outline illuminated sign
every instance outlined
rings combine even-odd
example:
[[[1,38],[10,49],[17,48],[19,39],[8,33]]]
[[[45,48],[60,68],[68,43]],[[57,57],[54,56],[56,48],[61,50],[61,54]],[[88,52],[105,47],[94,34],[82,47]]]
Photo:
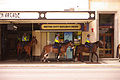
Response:
[[[35,12],[0,12],[0,19],[38,19],[39,17],[39,13]]]
[[[81,25],[79,24],[43,24],[41,27],[41,29],[48,29],[49,30],[60,29],[58,30],[63,29],[61,30],[65,29],[63,30],[68,29],[75,29],[73,30],[77,29],[81,29]]]

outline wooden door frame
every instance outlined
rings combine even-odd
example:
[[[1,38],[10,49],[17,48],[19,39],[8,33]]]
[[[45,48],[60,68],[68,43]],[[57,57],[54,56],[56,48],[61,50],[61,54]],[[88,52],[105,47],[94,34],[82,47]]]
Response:
[[[104,36],[103,37],[104,48],[103,49],[104,53],[102,54],[106,55],[103,57],[107,56],[105,57],[113,58],[114,56],[114,42],[113,44],[114,38],[113,40],[114,37],[112,33],[105,33],[103,34],[98,34],[100,35]],[[111,36],[111,45],[112,43],[111,48],[112,46],[111,50],[112,52],[111,53],[113,54],[105,54],[105,48],[106,50],[105,45],[105,37],[107,36]]]
[[[97,40],[99,40],[99,14],[114,14],[114,58],[116,58],[117,52],[117,47],[119,43],[119,36],[118,32],[119,34],[118,21],[118,12],[116,11],[97,11],[96,24],[97,33],[96,31],[97,36],[96,34]],[[99,51],[98,52],[99,54]]]

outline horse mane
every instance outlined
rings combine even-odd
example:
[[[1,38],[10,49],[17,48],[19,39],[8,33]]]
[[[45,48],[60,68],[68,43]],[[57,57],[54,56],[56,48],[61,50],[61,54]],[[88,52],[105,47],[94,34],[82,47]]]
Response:
[[[74,42],[71,41],[66,41],[68,42],[60,43],[62,45],[66,45],[71,42],[72,43]]]
[[[98,41],[94,42],[91,44],[96,44],[100,42]]]

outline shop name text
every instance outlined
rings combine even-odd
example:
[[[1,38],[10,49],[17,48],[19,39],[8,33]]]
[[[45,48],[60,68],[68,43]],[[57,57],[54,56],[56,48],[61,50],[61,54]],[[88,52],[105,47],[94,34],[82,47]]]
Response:
[[[20,13],[0,13],[0,19],[19,19],[20,17]]]

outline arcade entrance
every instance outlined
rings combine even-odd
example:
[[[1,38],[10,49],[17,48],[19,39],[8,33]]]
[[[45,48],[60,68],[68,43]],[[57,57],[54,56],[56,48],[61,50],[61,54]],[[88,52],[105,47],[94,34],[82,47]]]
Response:
[[[14,29],[13,26],[13,24],[2,24],[1,27],[1,45],[2,43],[1,47],[2,51],[1,50],[2,54],[1,52],[1,58],[2,60],[6,60],[17,59],[17,46],[18,36],[19,34],[21,38],[24,33],[28,33],[26,34],[31,36],[32,32],[32,29],[31,24],[16,24],[17,28],[18,29]]]
[[[113,58],[114,56],[114,14],[100,14],[99,17],[99,40],[102,40],[104,45],[104,47],[100,49],[99,48],[100,57],[103,58]]]

